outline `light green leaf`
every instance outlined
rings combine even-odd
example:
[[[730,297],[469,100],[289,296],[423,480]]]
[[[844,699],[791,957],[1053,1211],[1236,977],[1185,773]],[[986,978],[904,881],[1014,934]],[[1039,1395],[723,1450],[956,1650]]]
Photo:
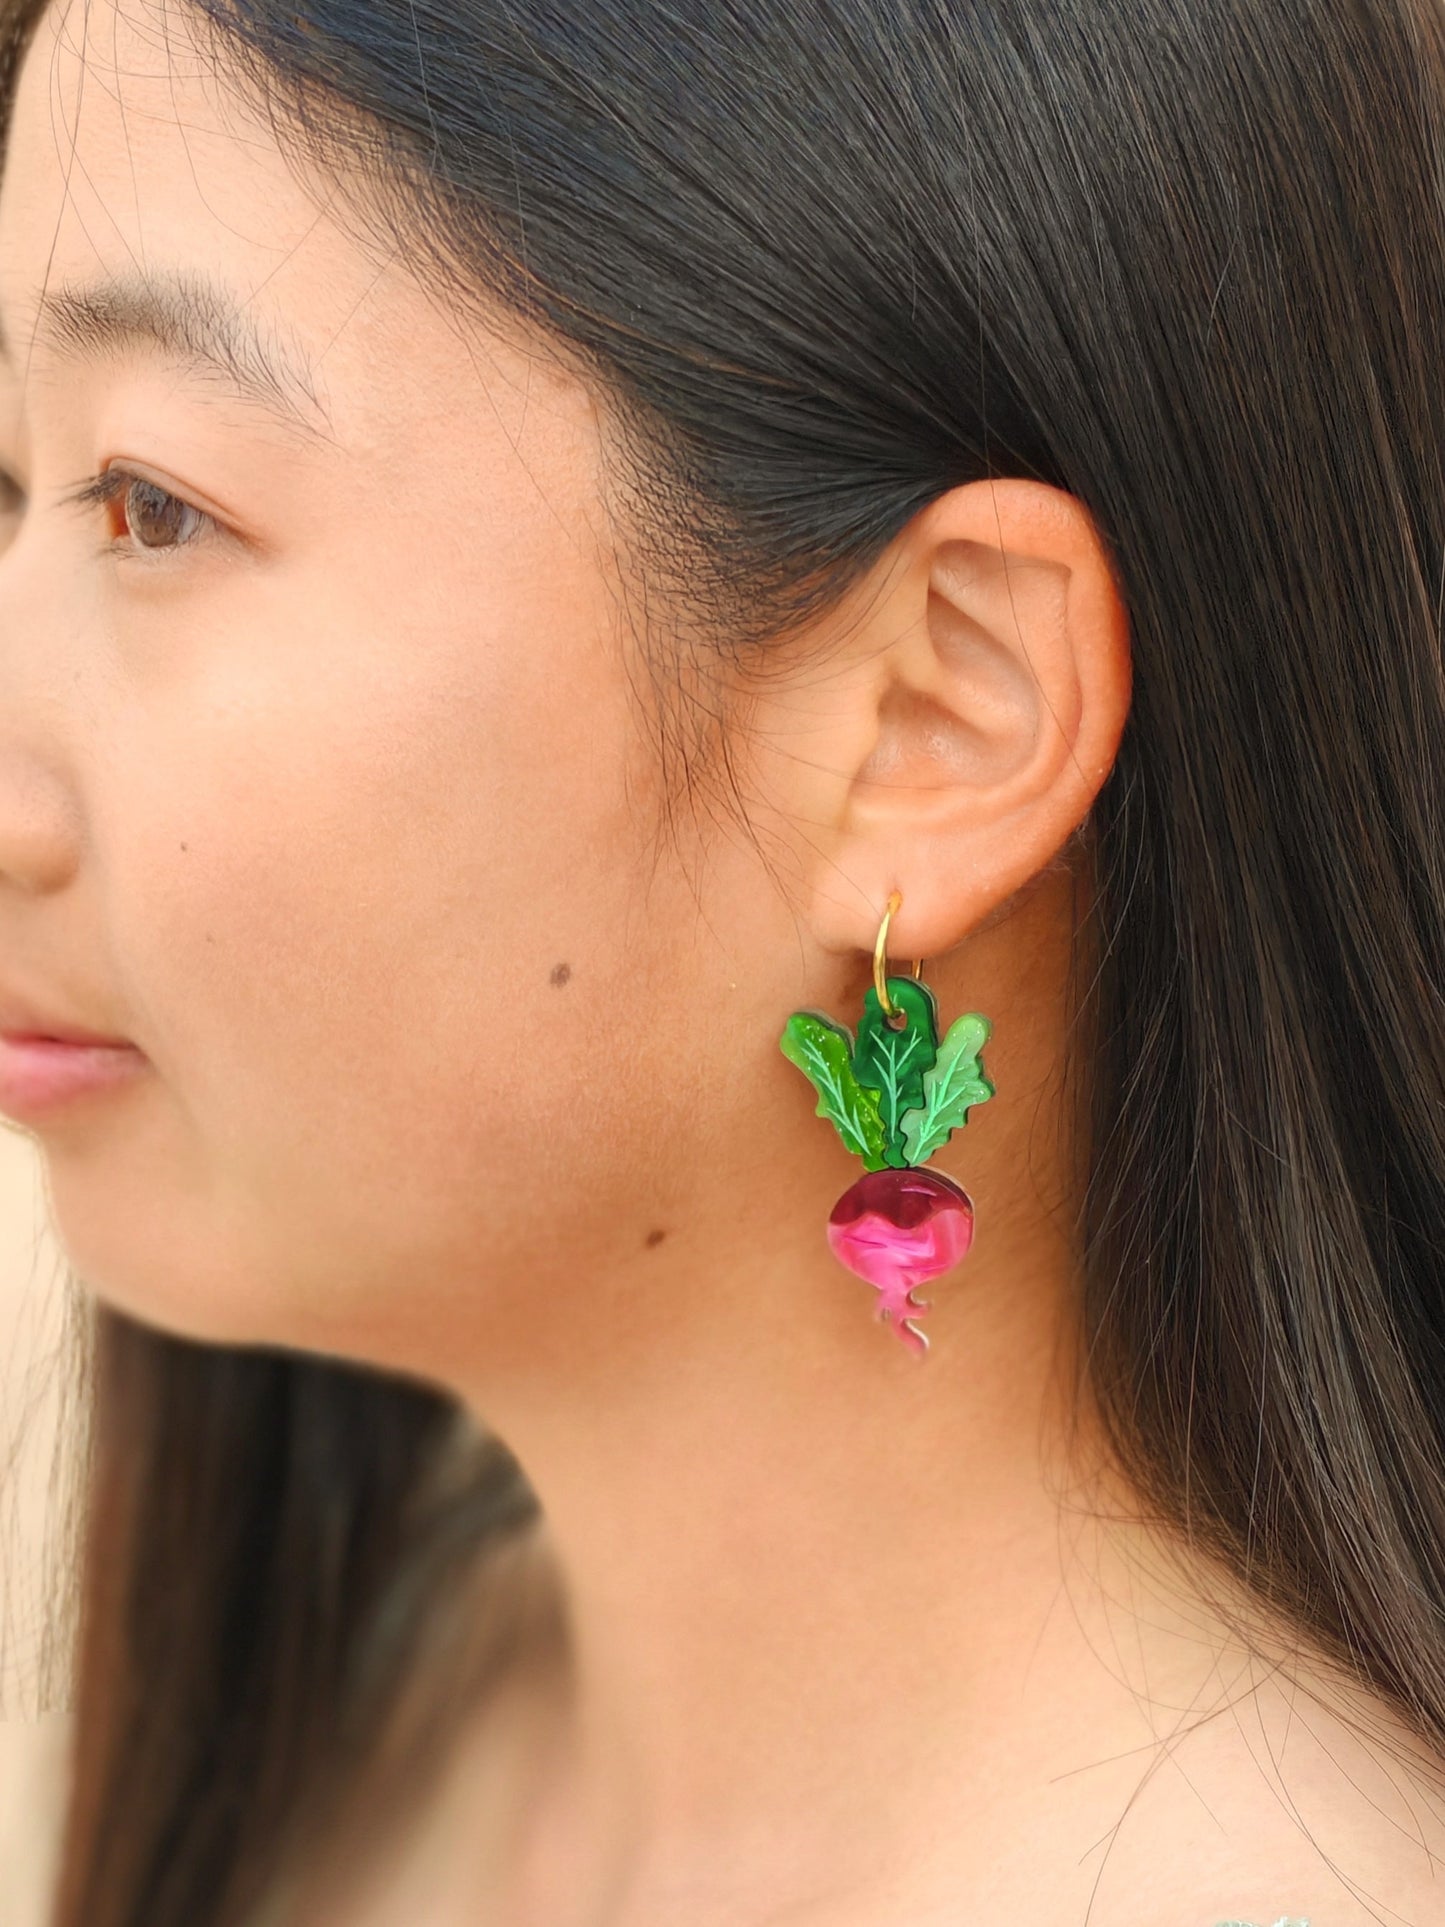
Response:
[[[923,1103],[901,1119],[901,1128],[911,1164],[922,1164],[946,1141],[954,1129],[966,1124],[969,1109],[995,1095],[995,1088],[986,1073],[978,1055],[991,1034],[991,1022],[979,1012],[969,1012],[956,1019],[939,1045],[935,1062],[923,1079]]]
[[[802,1010],[790,1014],[780,1039],[781,1052],[805,1074],[820,1093],[815,1115],[830,1118],[847,1150],[862,1157],[868,1171],[884,1167],[888,1133],[879,1106],[879,1094],[858,1082],[851,1067],[852,1041],[849,1031],[818,1011]]]

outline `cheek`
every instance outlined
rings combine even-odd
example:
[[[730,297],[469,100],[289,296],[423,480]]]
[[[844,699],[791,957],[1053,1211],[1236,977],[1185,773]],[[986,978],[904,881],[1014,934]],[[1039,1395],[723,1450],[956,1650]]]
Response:
[[[680,904],[651,866],[649,750],[614,643],[570,647],[564,677],[433,637],[426,655],[381,646],[367,659],[351,615],[336,622],[337,650],[309,638],[307,677],[267,680],[256,667],[152,709],[151,741],[129,740],[95,816],[108,830],[115,944],[134,991],[135,1030],[157,1070],[82,1185],[56,1203],[60,1228],[90,1286],[140,1317],[201,1337],[310,1346],[432,1371],[458,1314],[517,1327],[522,1301],[576,1291],[610,1241],[633,1249],[669,1136],[659,1128],[659,1099],[675,1069],[663,999],[678,999]]]

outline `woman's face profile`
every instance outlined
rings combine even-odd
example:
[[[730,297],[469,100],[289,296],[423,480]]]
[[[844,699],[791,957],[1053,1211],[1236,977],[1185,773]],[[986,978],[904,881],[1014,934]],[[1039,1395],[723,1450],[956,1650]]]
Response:
[[[0,460],[25,489],[2,535],[0,834],[5,988],[145,1051],[150,1070],[128,1087],[58,1112],[41,1133],[57,1224],[79,1273],[101,1294],[141,1318],[200,1338],[291,1343],[445,1372],[440,1334],[495,1324],[495,1346],[535,1347],[540,1302],[613,1254],[648,1263],[649,1233],[699,1160],[691,1082],[727,1044],[725,1001],[747,966],[748,935],[713,929],[703,947],[690,877],[655,857],[654,755],[638,726],[639,670],[625,658],[626,593],[606,512],[599,415],[580,381],[436,303],[399,262],[364,247],[198,56],[181,11],[93,0],[52,8],[25,58],[0,199]],[[125,475],[108,503],[63,499],[100,474]],[[536,1297],[486,1292],[501,1275],[531,1279]]]

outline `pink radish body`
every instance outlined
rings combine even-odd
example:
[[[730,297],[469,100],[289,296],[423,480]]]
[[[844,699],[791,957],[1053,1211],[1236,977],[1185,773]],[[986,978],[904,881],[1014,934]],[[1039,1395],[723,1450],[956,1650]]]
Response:
[[[974,1219],[972,1201],[959,1185],[944,1175],[917,1165],[866,1172],[835,1204],[826,1229],[830,1247],[842,1263],[875,1287],[879,1295],[874,1316],[893,1325],[901,1340],[920,1355],[926,1353],[929,1340],[911,1318],[929,1308],[928,1302],[914,1299],[913,1290],[948,1270],[966,1255],[972,1242]]]

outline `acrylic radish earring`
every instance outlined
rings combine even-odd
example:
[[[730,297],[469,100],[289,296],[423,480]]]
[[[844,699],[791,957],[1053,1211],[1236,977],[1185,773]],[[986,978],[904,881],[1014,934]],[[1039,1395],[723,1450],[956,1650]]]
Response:
[[[939,1042],[936,1000],[915,961],[912,978],[885,974],[888,926],[903,897],[895,889],[889,898],[874,946],[873,985],[866,991],[856,1036],[822,1012],[804,1009],[789,1015],[779,1048],[809,1079],[820,1095],[815,1114],[831,1120],[846,1148],[862,1158],[866,1173],[836,1201],[826,1232],[834,1256],[878,1290],[875,1317],[893,1324],[901,1340],[922,1357],[930,1341],[913,1320],[930,1306],[913,1291],[961,1262],[973,1244],[974,1210],[969,1194],[945,1174],[920,1167],[966,1121],[970,1109],[995,1094],[978,1056],[993,1027],[978,1011],[959,1016]]]

